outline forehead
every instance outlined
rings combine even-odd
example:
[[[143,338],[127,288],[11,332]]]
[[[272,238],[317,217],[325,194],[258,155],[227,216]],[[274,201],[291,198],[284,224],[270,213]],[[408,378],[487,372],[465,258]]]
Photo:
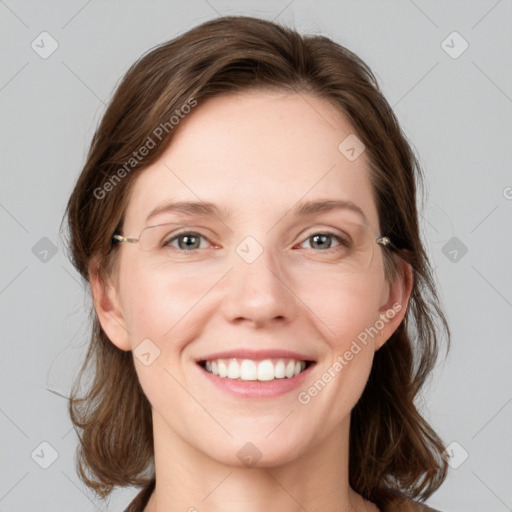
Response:
[[[165,203],[184,201],[202,201],[216,204],[228,216],[234,216],[239,220],[272,223],[299,203],[325,199],[349,201],[363,210],[371,226],[378,228],[378,221],[365,152],[352,162],[339,150],[340,144],[355,131],[338,109],[328,102],[308,93],[254,91],[215,97],[202,102],[180,121],[171,143],[158,160],[141,172],[134,184],[125,217],[125,227],[131,231],[143,228],[148,214]]]

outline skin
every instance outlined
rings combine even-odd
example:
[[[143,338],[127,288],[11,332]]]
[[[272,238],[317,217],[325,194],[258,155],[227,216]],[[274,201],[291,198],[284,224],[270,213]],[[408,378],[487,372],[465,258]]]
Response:
[[[144,227],[150,210],[171,200],[199,200],[215,203],[228,214],[225,218],[186,217],[165,213],[153,218],[150,224],[180,221],[209,239],[200,255],[157,264],[135,244],[122,244],[115,273],[106,284],[91,265],[91,281],[95,307],[108,338],[121,350],[132,350],[147,338],[159,348],[161,354],[148,367],[135,358],[136,372],[152,407],[155,447],[156,489],[145,511],[292,511],[305,510],[378,511],[349,487],[348,464],[350,412],[363,392],[375,354],[403,320],[411,289],[411,269],[403,263],[393,284],[385,280],[381,246],[375,245],[375,256],[366,272],[351,275],[340,271],[335,255],[326,256],[306,243],[308,236],[336,227],[339,210],[301,219],[290,213],[298,201],[334,199],[350,200],[362,209],[375,236],[381,234],[365,153],[351,163],[338,149],[340,142],[355,131],[339,112],[327,102],[307,93],[257,91],[217,97],[202,102],[181,122],[167,151],[137,178],[126,212],[123,235],[136,237]],[[196,362],[198,357],[238,347],[256,349],[287,349],[311,356],[316,362],[302,388],[273,399],[238,398],[213,387],[203,376]],[[358,335],[398,303],[404,307],[360,351],[306,406],[297,401],[297,391],[306,390],[347,350]],[[250,265],[237,254],[236,246],[250,235],[259,243],[264,252]],[[261,459],[252,467],[246,467],[236,454],[249,441],[261,452]],[[357,221],[357,214],[340,212]]]

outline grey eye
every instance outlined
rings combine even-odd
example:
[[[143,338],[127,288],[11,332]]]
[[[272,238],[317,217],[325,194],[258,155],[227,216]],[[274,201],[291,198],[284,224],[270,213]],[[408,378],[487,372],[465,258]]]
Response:
[[[308,237],[302,244],[309,242],[310,248],[317,250],[328,249],[340,244],[341,240],[339,236],[329,233],[317,233]],[[334,241],[336,243],[333,245]]]
[[[198,233],[191,232],[181,233],[174,236],[167,241],[165,244],[185,251],[189,250],[193,250],[203,248],[201,245],[202,240],[206,240],[206,238]],[[175,241],[177,244],[176,246]]]

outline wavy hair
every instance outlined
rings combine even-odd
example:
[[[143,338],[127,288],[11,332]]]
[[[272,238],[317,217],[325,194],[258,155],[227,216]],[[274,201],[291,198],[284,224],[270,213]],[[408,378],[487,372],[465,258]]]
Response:
[[[417,207],[417,188],[422,182],[422,170],[371,70],[357,55],[323,35],[301,35],[294,30],[269,21],[243,16],[229,16],[211,20],[148,52],[132,65],[118,86],[93,137],[89,153],[66,209],[70,256],[78,272],[88,282],[92,262],[97,262],[101,277],[107,277],[115,264],[117,249],[111,242],[112,234],[121,229],[131,187],[138,175],[162,154],[176,130],[160,130],[160,138],[152,137],[154,146],[146,157],[135,161],[132,155],[148,142],[148,137],[193,101],[246,90],[267,89],[313,94],[333,104],[348,120],[366,147],[371,182],[382,231],[393,240],[392,252],[384,251],[387,279],[395,278],[400,258],[412,266],[413,286],[407,313],[399,328],[376,354],[367,386],[351,414],[349,480],[354,490],[375,503],[385,503],[390,492],[399,491],[409,498],[426,500],[446,478],[447,465],[442,457],[443,443],[419,411],[416,402],[419,392],[435,366],[443,332],[449,347],[449,330],[437,293],[431,267],[420,236]],[[103,331],[93,309],[91,341],[80,373],[70,394],[69,411],[80,441],[77,454],[78,471],[83,482],[103,498],[117,486],[145,486],[154,479],[151,407],[137,380],[132,354],[114,347]]]

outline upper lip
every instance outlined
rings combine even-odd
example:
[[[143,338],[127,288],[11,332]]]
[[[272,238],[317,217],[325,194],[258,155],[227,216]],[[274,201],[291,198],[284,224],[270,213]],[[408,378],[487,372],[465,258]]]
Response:
[[[275,349],[260,350],[238,349],[216,352],[197,359],[198,362],[220,359],[229,359],[233,358],[254,360],[275,359],[294,359],[300,361],[306,361],[315,362],[314,358],[310,356],[287,350]]]

